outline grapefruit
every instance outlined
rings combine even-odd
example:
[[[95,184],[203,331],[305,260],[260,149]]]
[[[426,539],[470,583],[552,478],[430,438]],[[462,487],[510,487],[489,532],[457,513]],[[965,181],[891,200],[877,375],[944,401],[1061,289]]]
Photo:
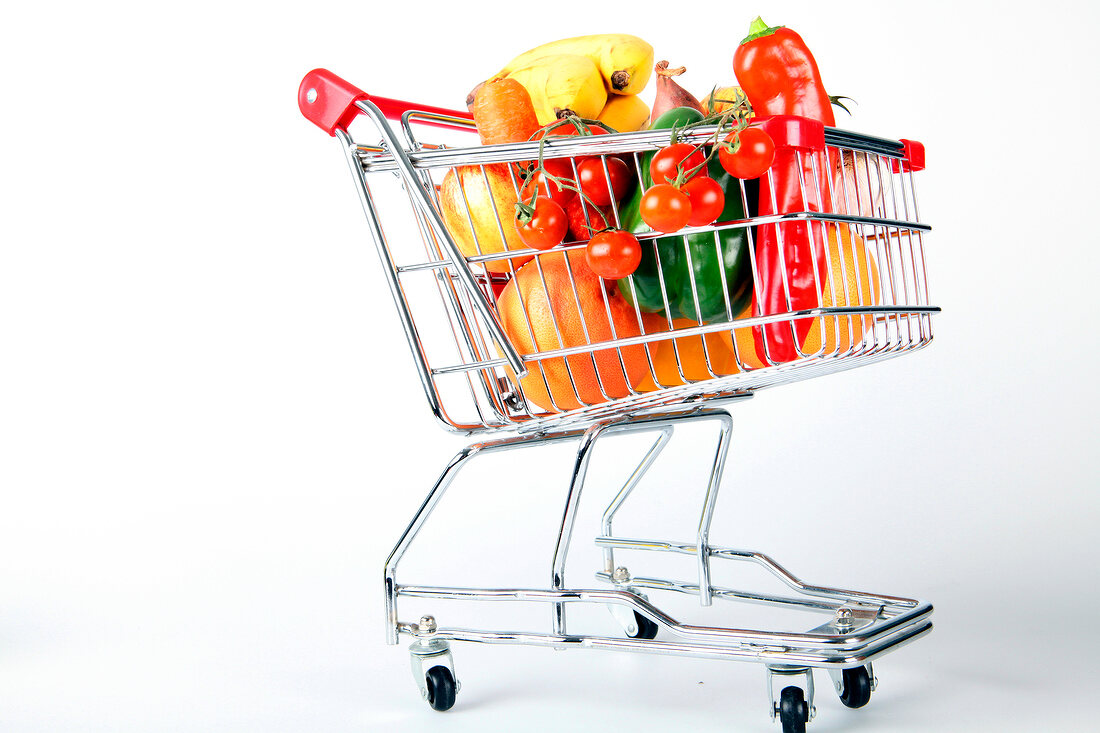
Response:
[[[520,353],[526,355],[641,335],[641,328],[634,312],[613,287],[594,274],[586,264],[584,249],[570,251],[552,250],[523,266],[504,288],[497,302],[498,317],[507,335]],[[528,363],[529,373],[519,381],[526,400],[548,411],[568,410],[628,396],[649,370],[643,345],[597,349],[593,352],[546,359]],[[510,377],[515,381],[517,376],[509,370]]]
[[[652,375],[647,371],[646,376],[638,387],[638,391],[655,391],[659,386],[670,387],[707,379],[739,373],[737,360],[730,346],[728,332],[717,332],[699,336],[685,336],[650,343],[650,352],[657,379],[655,383]],[[667,331],[667,323],[663,318],[646,319],[647,333]],[[700,324],[689,319],[674,319],[673,329],[691,328]],[[709,355],[709,369],[707,360]]]
[[[747,369],[758,369],[767,366],[763,359],[758,357],[751,327],[743,327],[728,331],[722,331],[717,334],[724,345],[733,355],[734,343],[736,341],[736,355]],[[751,302],[744,311],[737,316],[738,319],[752,317],[752,307]]]
[[[824,283],[821,301],[822,307],[855,307],[879,304],[880,278],[874,259],[867,250],[861,237],[853,234],[847,226],[828,225],[828,242],[829,270],[824,273]],[[804,353],[812,355],[822,348],[822,332],[825,336],[823,356],[843,353],[861,340],[864,334],[873,324],[873,316],[826,316],[813,320],[802,349]],[[844,287],[837,281],[842,275],[844,280]]]
[[[827,228],[829,266],[820,273],[824,279],[821,307],[854,307],[878,304],[881,286],[879,274],[873,256],[868,253],[862,238],[852,234],[848,227],[830,224]],[[826,316],[813,319],[802,348],[803,353],[810,355],[818,353],[822,346],[821,336],[824,323],[825,348],[821,355],[845,353],[854,341],[858,342],[873,323],[873,316]],[[734,330],[738,355],[748,368],[762,368],[769,365],[757,354],[751,328],[745,327]],[[728,348],[732,348],[733,339],[727,330],[719,334]],[[845,284],[843,291],[833,280],[834,276],[839,278],[842,272]],[[751,317],[751,308],[738,317]]]

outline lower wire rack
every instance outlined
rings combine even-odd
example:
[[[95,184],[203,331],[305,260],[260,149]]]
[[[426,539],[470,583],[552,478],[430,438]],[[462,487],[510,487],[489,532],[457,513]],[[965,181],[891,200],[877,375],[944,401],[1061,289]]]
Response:
[[[396,644],[401,633],[415,638],[410,648],[414,675],[423,698],[437,711],[453,706],[458,685],[450,643],[510,644],[556,648],[583,648],[763,663],[767,671],[771,714],[786,731],[802,731],[815,714],[813,668],[827,670],[842,704],[854,708],[866,705],[876,684],[872,662],[932,631],[932,605],[910,598],[807,584],[764,553],[712,545],[708,535],[733,425],[727,410],[708,405],[692,412],[626,417],[595,423],[587,428],[544,435],[521,435],[467,447],[448,465],[387,561],[385,576],[389,642]],[[398,584],[397,568],[401,558],[459,470],[477,455],[561,441],[578,441],[579,445],[552,564],[552,582],[548,588],[504,588]],[[617,536],[613,520],[663,451],[678,426],[696,422],[718,423],[719,439],[703,502],[696,541],[677,542]],[[603,568],[594,575],[609,588],[576,588],[565,584],[565,561],[588,468],[596,443],[605,436],[630,433],[656,434],[654,442],[603,513],[601,533],[594,538],[603,555]],[[552,609],[548,632],[439,626],[434,615],[425,615],[416,622],[398,620],[398,598],[456,601],[546,604]],[[646,592],[694,595],[702,606],[739,602],[817,613],[820,623],[803,633],[687,623],[661,609]],[[699,576],[690,582],[635,575],[616,561],[615,551],[639,551],[694,556]],[[784,595],[725,587],[711,583],[711,565],[714,560],[749,564],[762,568],[792,592]],[[569,631],[567,608],[579,604],[605,606],[623,630],[623,637]]]

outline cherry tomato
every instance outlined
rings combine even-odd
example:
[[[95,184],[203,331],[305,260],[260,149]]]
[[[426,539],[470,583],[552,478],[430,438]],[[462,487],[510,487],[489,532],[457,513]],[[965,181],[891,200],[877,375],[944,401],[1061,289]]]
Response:
[[[681,167],[686,177],[692,170],[699,169],[684,180],[690,180],[704,171],[705,156],[702,151],[687,143],[678,143],[663,148],[655,154],[650,164],[650,174],[654,184],[670,184],[675,183]]]
[[[592,271],[599,276],[606,279],[619,279],[632,274],[639,266],[642,254],[640,243],[634,235],[621,230],[607,230],[594,235],[588,243],[586,249],[586,260]]]
[[[612,157],[604,159],[596,157],[582,159],[578,164],[578,181],[580,190],[594,202],[601,206],[610,205],[613,196],[616,201],[620,200],[629,192],[632,181],[630,168],[622,160]],[[604,160],[606,160],[607,170],[605,175]]]
[[[733,176],[742,179],[754,179],[760,177],[772,165],[775,149],[774,142],[768,133],[757,127],[748,127],[740,132],[740,146],[735,154],[720,147],[718,155],[722,167]],[[736,133],[732,133],[724,139],[731,144],[736,138]]]
[[[549,175],[563,179],[576,187],[573,158],[543,158],[543,166]],[[540,186],[540,195],[548,192],[550,197],[564,207],[576,194],[575,190],[564,188],[552,183],[546,184],[536,181]],[[571,125],[564,125],[552,131],[539,130],[533,138],[537,140],[545,136],[552,138],[574,136],[579,134],[576,128]],[[605,129],[592,125],[590,129],[593,135],[608,134]]]
[[[527,223],[521,224],[517,219],[516,226],[518,235],[523,243],[532,248],[542,250],[550,249],[563,241],[568,229],[568,220],[562,207],[551,199],[544,197],[540,197],[536,200],[534,215]]]
[[[534,173],[532,180],[524,186],[522,192],[523,198],[527,199],[531,195],[533,186],[538,186],[538,196],[547,196],[564,208],[570,201],[576,197],[576,193],[573,189],[565,187],[544,178],[542,172]],[[563,179],[570,185],[576,185],[572,182],[573,172],[569,159],[548,159],[543,161],[547,172],[551,176]]]
[[[704,226],[714,222],[723,211],[725,204],[725,196],[721,186],[713,178],[700,176],[686,183],[681,189],[688,198],[691,205],[691,215],[687,223],[693,226]]]
[[[568,180],[573,182],[574,176],[573,166],[571,158],[544,158],[543,165],[546,170],[550,175]]]
[[[574,185],[574,172],[571,158],[555,158],[545,157],[542,164],[548,174],[555,177],[564,179]],[[551,183],[549,195],[556,201],[563,204],[575,195],[575,192],[569,189],[561,189]],[[534,138],[539,139],[548,134],[551,138],[576,134],[575,128],[571,126],[564,126],[548,133],[541,129]],[[540,194],[545,193],[548,187],[539,180]]]
[[[688,197],[684,192],[669,184],[657,184],[646,191],[641,201],[640,216],[652,229],[665,233],[673,233],[687,225],[692,215],[692,206]]]
[[[569,221],[569,233],[574,241],[581,242],[589,240],[593,233],[614,226],[614,217],[610,206],[596,206],[584,201],[581,197],[575,196],[565,205],[566,214]]]
[[[577,128],[571,124],[569,125],[564,125],[551,131],[548,133],[551,137],[558,136],[575,136],[579,134]],[[596,125],[591,125],[587,127],[593,135],[609,134],[608,131]],[[540,130],[535,136],[536,140],[544,136],[546,133]]]

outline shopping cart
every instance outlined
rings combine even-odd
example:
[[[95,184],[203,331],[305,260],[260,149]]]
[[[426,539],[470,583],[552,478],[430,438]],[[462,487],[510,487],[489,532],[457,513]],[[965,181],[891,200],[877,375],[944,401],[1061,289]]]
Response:
[[[709,531],[731,434],[730,404],[768,387],[886,360],[924,347],[933,337],[923,253],[923,239],[912,175],[924,165],[921,144],[870,137],[789,117],[772,131],[778,148],[792,152],[799,164],[802,210],[691,227],[673,236],[639,234],[646,256],[656,257],[662,307],[644,309],[633,276],[618,283],[595,281],[583,264],[584,243],[571,242],[544,252],[515,245],[511,210],[524,185],[524,169],[541,154],[539,142],[481,146],[429,144],[415,135],[423,127],[473,132],[467,113],[369,96],[325,69],[307,73],[298,92],[303,115],[339,140],[349,164],[428,403],[437,420],[450,431],[488,437],[465,448],[448,464],[386,561],[384,576],[388,643],[409,634],[414,677],[424,699],[437,711],[451,708],[458,688],[450,641],[554,647],[581,647],[760,662],[766,665],[771,713],[786,731],[801,731],[814,714],[813,668],[827,669],[845,706],[865,706],[876,684],[871,662],[932,630],[929,602],[804,583],[764,553],[711,545]],[[564,442],[578,445],[546,588],[455,587],[398,583],[397,566],[459,471],[477,456]],[[622,537],[613,531],[614,519],[679,428],[697,422],[716,424],[718,439],[694,538],[682,541]],[[787,311],[753,315],[721,270],[720,312],[695,321],[674,313],[671,294],[702,312],[701,258],[723,259],[723,232],[736,231],[748,238],[749,295],[761,296],[762,232],[773,227],[769,246],[810,251],[818,303],[794,309],[787,282]],[[595,542],[604,557],[596,588],[566,584],[564,567],[594,446],[602,437],[646,433],[654,440],[606,510]],[[820,613],[819,624],[802,633],[688,624],[659,609],[647,593],[694,594],[704,608],[714,601],[742,601]],[[439,627],[433,615],[403,621],[397,613],[399,598],[547,604],[551,611],[545,631]],[[643,155],[669,143],[668,130],[554,138],[543,142],[542,156],[575,165],[583,158],[630,160],[640,178]],[[681,581],[636,575],[619,562],[623,550],[693,555],[696,577]],[[762,567],[790,590],[786,595],[721,587],[710,581],[713,560],[739,561]],[[622,626],[623,637],[567,631],[567,610],[577,604],[605,605]],[[354,141],[347,128],[360,114],[371,122],[382,140],[367,145]],[[772,179],[766,174],[759,183],[739,182],[745,210],[751,212]],[[687,280],[671,283],[667,261],[683,252]],[[784,357],[769,345],[775,333],[786,333],[795,353]],[[715,133],[713,126],[684,132],[685,141],[703,143]],[[582,204],[586,220],[598,227],[595,213]],[[609,213],[617,225],[621,211],[613,202]]]

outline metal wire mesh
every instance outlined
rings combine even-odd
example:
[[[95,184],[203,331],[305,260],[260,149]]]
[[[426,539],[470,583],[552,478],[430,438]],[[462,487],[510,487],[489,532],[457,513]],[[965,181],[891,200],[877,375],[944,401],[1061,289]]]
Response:
[[[824,153],[800,153],[802,209],[780,215],[759,216],[756,202],[775,193],[771,177],[737,184],[746,217],[668,234],[638,233],[645,255],[655,261],[659,292],[645,303],[634,275],[617,282],[598,279],[584,263],[584,240],[570,234],[561,246],[545,252],[526,248],[516,235],[513,219],[515,200],[531,191],[523,172],[538,155],[538,143],[449,148],[421,143],[412,132],[418,113],[408,113],[401,125],[416,178],[403,175],[385,146],[357,145],[347,134],[342,136],[361,181],[364,202],[432,411],[447,428],[467,432],[509,429],[544,431],[581,425],[611,414],[644,411],[683,402],[716,399],[874,362],[921,348],[932,339],[932,307],[928,295],[922,236],[930,228],[920,222],[912,172],[902,165],[902,145],[896,142],[828,128]],[[810,249],[818,300],[811,308],[788,309],[761,316],[743,303],[762,298],[761,258],[782,255],[794,237],[816,238],[821,247]],[[576,177],[578,160],[588,157],[626,160],[640,182],[645,154],[668,143],[668,131],[554,139],[545,144],[544,158],[566,161]],[[465,256],[464,262],[529,372],[520,378],[509,368],[477,307],[478,295],[465,288],[431,215],[435,213]],[[737,231],[747,239],[748,270],[741,295],[720,266],[721,287],[707,290],[699,280],[704,261],[723,263],[724,233]],[[612,194],[610,205],[598,210],[580,198],[578,216],[592,229],[622,225],[623,209]],[[772,352],[765,327],[788,329],[797,351],[794,359],[779,360]],[[683,257],[686,276],[672,281],[667,261]],[[685,141],[703,143],[714,131],[705,127],[686,134]],[[420,203],[412,186],[425,190],[434,213]],[[773,236],[760,240],[768,226]],[[702,319],[684,318],[684,310]]]

